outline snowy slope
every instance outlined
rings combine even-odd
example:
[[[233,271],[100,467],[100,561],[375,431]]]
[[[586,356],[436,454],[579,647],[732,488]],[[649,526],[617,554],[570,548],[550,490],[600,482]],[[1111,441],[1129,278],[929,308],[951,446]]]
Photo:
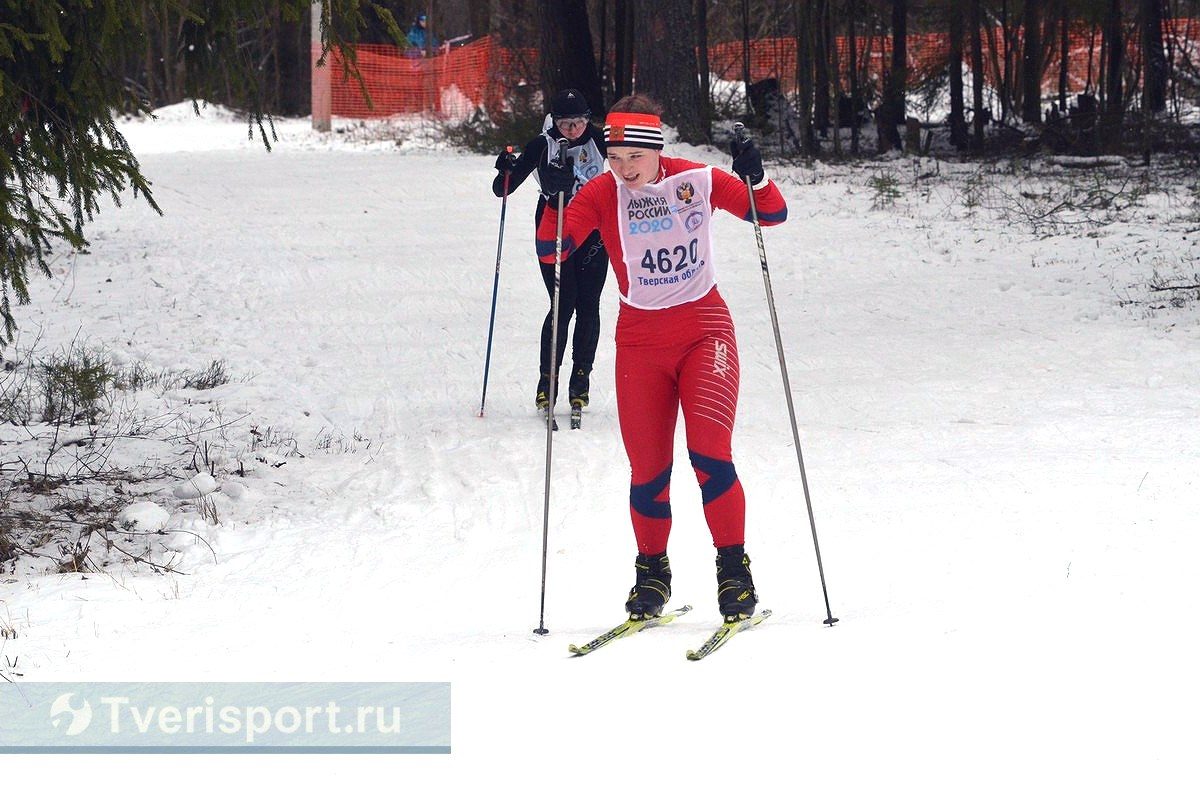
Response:
[[[627,513],[628,477],[612,393],[614,289],[605,291],[602,341],[585,430],[555,435],[546,620],[552,635],[537,638],[545,439],[531,408],[544,295],[532,252],[533,189],[523,187],[510,202],[487,413],[478,417],[500,202],[490,196],[491,159],[419,146],[347,145],[288,120],[269,154],[233,119],[185,114],[126,126],[166,216],[130,201],[96,219],[90,252],[57,262],[55,281],[37,283],[21,324],[52,347],[76,338],[163,369],[224,359],[240,381],[212,390],[228,452],[247,449],[251,426],[276,438],[272,463],[255,462],[237,491],[221,494],[221,525],[196,527],[211,545],[182,544],[184,576],[28,576],[0,586],[0,612],[21,634],[2,646],[29,680],[451,680],[454,754],[448,757],[228,759],[194,785],[268,774],[307,797],[374,776],[449,797],[508,788],[523,795],[603,797],[699,790],[703,796],[1186,796],[1197,739],[1196,659],[1187,641],[1197,610],[1200,331],[1195,307],[1149,313],[1118,301],[1143,296],[1152,273],[1195,269],[1195,213],[1164,194],[1126,221],[1042,237],[961,200],[972,167],[910,163],[776,170],[793,214],[765,237],[836,626],[828,630],[751,227],[725,216],[716,231],[721,287],[737,322],[744,380],[734,455],[749,499],[748,550],[769,622],[699,665],[683,660],[716,621],[712,552],[689,470],[676,471],[672,553],[676,598],[697,608],[681,622],[576,661],[565,650],[620,620],[635,550]],[[184,769],[195,761],[111,758],[88,761],[101,774]],[[883,170],[900,180],[904,196],[882,207],[869,181]],[[677,146],[673,152],[723,162],[719,153]]]

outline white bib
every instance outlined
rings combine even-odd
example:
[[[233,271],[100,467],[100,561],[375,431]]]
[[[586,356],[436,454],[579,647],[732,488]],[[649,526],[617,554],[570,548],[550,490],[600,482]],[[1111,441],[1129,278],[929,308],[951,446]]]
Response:
[[[576,193],[587,182],[601,173],[604,168],[604,160],[593,138],[589,137],[585,142],[580,145],[567,148],[567,153],[573,160],[576,181],[571,194]],[[557,141],[549,132],[545,134],[548,141],[547,160],[552,160],[557,156],[559,148]]]
[[[707,294],[715,284],[715,271],[712,257],[710,196],[712,184],[711,166],[682,172],[636,190],[629,190],[620,180],[616,181],[621,243],[625,258],[628,281],[628,295],[621,299],[633,307],[644,309],[662,309],[698,300]]]

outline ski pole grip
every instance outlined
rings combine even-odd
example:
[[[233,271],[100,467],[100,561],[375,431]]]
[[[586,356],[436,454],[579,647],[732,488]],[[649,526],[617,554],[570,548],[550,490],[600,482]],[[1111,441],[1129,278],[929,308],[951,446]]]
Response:
[[[744,124],[740,122],[735,122],[733,127],[734,135],[738,140],[738,141],[743,143],[749,140],[749,137],[746,133]]]
[[[568,140],[564,138],[559,138],[557,141],[558,151],[553,160],[554,165],[560,167],[565,164],[566,151],[569,144]]]

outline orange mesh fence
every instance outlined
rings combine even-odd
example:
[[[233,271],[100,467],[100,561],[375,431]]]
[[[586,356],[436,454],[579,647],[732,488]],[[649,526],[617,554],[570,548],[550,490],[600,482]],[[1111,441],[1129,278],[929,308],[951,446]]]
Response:
[[[356,80],[344,76],[340,52],[331,53],[332,113],[337,116],[359,118],[425,113],[445,118],[464,118],[480,107],[493,114],[507,108],[516,89],[537,85],[537,50],[503,48],[490,36],[428,57],[389,45],[360,45],[357,50],[357,65],[370,98],[369,104]],[[758,39],[750,43],[750,81],[777,78],[783,91],[795,90],[797,53],[795,38]],[[1096,86],[1100,75],[1100,35],[1094,29],[1082,26],[1069,31],[1068,90],[1075,94]],[[944,70],[950,47],[947,34],[911,34],[907,40],[909,84],[914,87]],[[861,37],[857,43],[860,72],[879,94],[883,77],[890,69],[891,37]],[[727,42],[709,47],[710,68],[717,79],[743,81],[743,43]],[[1200,42],[1200,19],[1170,19],[1163,22],[1169,52],[1177,62],[1186,57],[1183,44]],[[990,85],[1002,82],[1005,43],[1001,29],[985,30],[983,40],[985,70]],[[1048,61],[1043,78],[1043,88],[1053,92],[1058,86],[1060,47],[1057,41],[1047,44]],[[849,42],[838,36],[836,44],[843,88],[848,85]],[[1136,35],[1128,40],[1127,62],[1135,67],[1141,64]]]
[[[529,83],[529,65],[537,65],[535,50],[503,48],[496,45],[492,37],[483,38],[424,58],[419,51],[403,50],[391,45],[360,45],[357,49],[357,65],[363,84],[344,74],[341,52],[331,53],[332,113],[338,117],[373,118],[404,114],[431,113],[444,118],[463,118],[479,107],[494,112],[505,108],[510,87]],[[370,99],[364,98],[363,87]]]

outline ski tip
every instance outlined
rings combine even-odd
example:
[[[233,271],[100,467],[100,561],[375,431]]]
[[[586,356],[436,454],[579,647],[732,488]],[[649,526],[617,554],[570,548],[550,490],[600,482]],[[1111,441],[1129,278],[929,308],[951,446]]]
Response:
[[[568,649],[571,654],[575,656],[580,656],[585,655],[591,651],[585,647],[581,647],[574,644],[570,644]]]

